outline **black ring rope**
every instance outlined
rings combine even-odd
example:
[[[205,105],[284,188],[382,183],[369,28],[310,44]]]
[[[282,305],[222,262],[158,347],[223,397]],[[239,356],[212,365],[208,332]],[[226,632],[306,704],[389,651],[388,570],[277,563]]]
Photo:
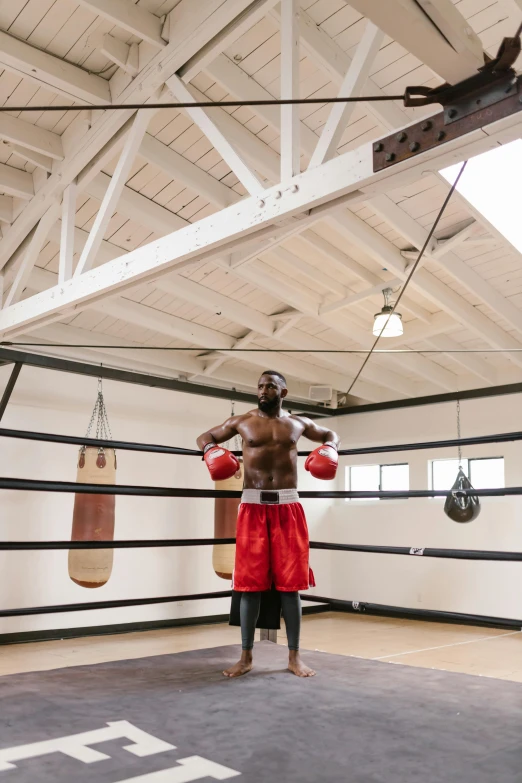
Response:
[[[215,598],[228,598],[232,596],[232,590],[189,595],[114,600],[0,610],[0,618],[74,612],[113,608],[119,608]],[[329,605],[332,610],[391,614],[397,612],[407,615],[417,615],[419,610],[383,606],[375,604],[343,601],[312,595],[303,595],[303,600]],[[422,555],[434,557],[462,557],[462,559],[521,560],[522,556],[518,553],[498,552],[485,552],[469,550],[452,550],[424,549]],[[61,544],[60,548],[70,548],[71,543],[80,543],[84,546],[74,548],[106,548],[115,544],[132,545],[170,545],[174,542],[144,542],[126,541],[124,542],[36,542],[45,546],[34,546],[34,542],[11,542],[14,546],[4,543],[0,549],[17,548],[51,548],[49,545]],[[316,549],[325,549],[345,551],[366,551],[399,554],[421,554],[421,550],[410,550],[400,547],[381,547],[333,544],[322,542],[311,542],[310,547]],[[518,628],[521,621],[445,612],[423,610],[423,616],[457,622],[467,619],[474,622],[507,624]],[[216,540],[191,540],[191,543],[215,543]],[[231,539],[217,539],[220,544]]]
[[[235,538],[202,538],[200,539],[154,539],[103,541],[28,541],[0,542],[0,551],[80,550],[181,547],[233,544],[237,542]],[[340,551],[417,556],[435,558],[492,561],[505,561],[518,562],[522,561],[522,552],[478,550],[462,550],[435,548],[401,547],[377,545],[340,544],[336,543],[310,541],[310,548],[317,550]]]
[[[339,450],[339,456],[350,456],[379,453],[408,451],[437,449],[442,448],[475,445],[484,445],[494,443],[502,443],[522,440],[522,432],[509,432],[483,436],[475,436],[458,439],[459,438],[436,441],[376,446]]]
[[[441,611],[393,607],[365,602],[340,600],[316,595],[301,594],[301,598],[308,602],[324,604],[332,610],[357,613],[368,613],[378,615],[396,615],[404,617],[419,617],[447,622],[470,622],[474,624],[498,625],[512,627],[522,630],[522,621],[519,620]],[[232,596],[232,590],[219,592],[180,596],[155,597],[140,599],[129,599],[35,607],[0,610],[0,617],[11,617],[85,611],[109,608],[117,608],[216,598],[228,598]]]
[[[331,610],[352,613],[362,614],[366,613],[378,616],[392,616],[404,618],[422,619],[448,623],[468,623],[476,625],[499,627],[508,627],[522,630],[522,620],[518,619],[502,618],[480,615],[434,610],[429,610],[397,607],[366,602],[341,600],[314,595],[303,595],[302,599],[311,602],[327,604]]]
[[[88,446],[156,453],[202,457],[202,451],[178,447],[113,440],[109,440],[61,435],[49,433],[4,428],[0,428],[0,437],[83,446]],[[444,448],[448,447],[510,442],[522,440],[522,431],[516,431],[490,435],[425,442],[383,445],[350,449],[342,449],[338,451],[339,456],[352,456],[368,454]],[[298,456],[308,456],[309,451],[298,451]],[[242,451],[234,451],[235,456],[242,456]]]
[[[235,544],[236,538],[201,538],[199,539],[150,539],[105,541],[101,540],[81,541],[24,541],[12,542],[0,541],[0,551],[24,551],[47,550],[85,550],[141,548],[186,547],[214,545]]]
[[[177,488],[125,485],[106,485],[58,481],[49,481],[4,477],[0,477],[0,489],[36,491],[46,491],[64,493],[107,495],[120,495],[162,497],[216,498],[237,498],[241,496],[241,491],[192,489],[186,488]]]
[[[147,444],[113,440],[61,435],[57,435],[50,433],[25,431],[5,428],[0,428],[0,437],[58,443],[72,445],[112,448],[116,450],[128,450],[176,455],[202,456],[202,452],[198,450],[189,449],[152,444]]]
[[[373,545],[363,545],[341,544],[325,542],[310,542],[310,548],[318,550],[345,551],[368,553],[419,556],[434,558],[491,561],[508,561],[517,562],[522,561],[522,552],[475,550],[460,550],[436,548],[404,547]]]
[[[0,477],[0,489],[35,491],[45,491],[65,493],[105,495],[120,495],[162,497],[217,498],[241,498],[242,491],[194,489],[128,485],[106,485],[59,481],[51,481],[5,477]],[[321,498],[332,499],[394,499],[447,497],[449,490],[371,491],[346,491],[303,491],[298,493],[301,499]],[[456,497],[476,496],[489,497],[516,495],[522,495],[522,486],[485,489],[457,490]]]
[[[12,617],[29,615],[62,613],[98,609],[120,608],[124,607],[149,605],[183,601],[201,600],[215,598],[228,598],[232,596],[232,590],[218,592],[210,592],[201,594],[133,599],[110,600],[94,602],[86,602],[70,604],[12,609],[4,610],[0,610],[0,617]]]

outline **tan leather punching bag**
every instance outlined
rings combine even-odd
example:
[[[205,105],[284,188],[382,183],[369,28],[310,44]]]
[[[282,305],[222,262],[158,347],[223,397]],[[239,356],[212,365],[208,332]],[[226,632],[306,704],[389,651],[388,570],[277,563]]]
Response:
[[[237,521],[238,509],[241,502],[240,498],[216,498],[214,516],[214,538],[235,538]],[[221,578],[231,581],[234,565],[236,544],[214,544],[212,562],[215,573]],[[224,490],[241,491],[243,487],[242,464],[240,468],[232,478],[215,483],[215,490]]]
[[[115,514],[115,495],[75,494],[71,541],[95,540],[100,541],[110,541],[114,540]],[[80,586],[88,588],[100,587],[107,583],[111,575],[113,564],[113,549],[80,549],[78,550],[69,550],[68,569],[70,578]],[[77,477],[77,483],[105,484],[116,484],[116,456],[114,450],[95,447],[81,447],[79,454]]]

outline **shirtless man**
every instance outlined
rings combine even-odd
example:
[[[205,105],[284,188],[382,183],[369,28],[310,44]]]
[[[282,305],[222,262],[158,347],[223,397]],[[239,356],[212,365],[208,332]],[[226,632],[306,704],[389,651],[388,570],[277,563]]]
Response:
[[[315,585],[309,563],[309,544],[307,524],[297,491],[297,442],[302,435],[310,440],[323,444],[308,456],[304,467],[316,478],[331,479],[335,477],[337,466],[338,435],[305,417],[290,414],[282,409],[282,403],[288,392],[285,377],[278,372],[269,370],[263,373],[258,384],[258,409],[236,416],[202,434],[197,440],[213,480],[223,480],[235,474],[240,464],[231,452],[217,445],[238,435],[242,437],[245,480],[237,524],[235,565],[233,579],[233,589],[242,593],[240,607],[242,653],[240,661],[223,673],[228,677],[240,676],[252,670],[254,635],[260,608],[261,592],[269,590],[273,584],[280,593],[289,649],[289,670],[298,676],[307,677],[316,674],[301,661],[299,650],[301,607],[299,592]]]

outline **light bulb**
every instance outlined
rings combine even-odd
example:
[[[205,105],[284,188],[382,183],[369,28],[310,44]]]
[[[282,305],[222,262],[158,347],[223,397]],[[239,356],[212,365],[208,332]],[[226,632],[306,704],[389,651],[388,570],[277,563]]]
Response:
[[[391,307],[383,307],[382,311],[374,316],[373,335],[377,337],[380,336],[384,338],[401,336],[403,333],[402,315],[398,313],[391,313]]]

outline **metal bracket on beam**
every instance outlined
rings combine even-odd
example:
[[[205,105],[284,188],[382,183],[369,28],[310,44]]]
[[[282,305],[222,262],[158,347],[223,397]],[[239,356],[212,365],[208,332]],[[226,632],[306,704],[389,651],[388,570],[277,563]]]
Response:
[[[445,107],[443,112],[375,142],[373,146],[373,156],[374,172],[380,171],[421,153],[522,110],[521,79],[516,73],[513,67],[522,50],[521,38],[522,28],[521,24],[514,37],[504,37],[495,59],[487,57],[485,63],[475,74],[456,84],[452,85],[446,83],[434,88],[421,86],[405,88],[404,106],[424,106],[437,103]]]
[[[501,119],[522,111],[522,78],[518,77],[499,88],[499,83],[484,89],[479,99],[477,91],[471,95],[464,95],[456,102],[447,106],[445,111],[410,126],[374,142],[373,147],[373,170],[377,172],[391,167],[396,164]],[[450,122],[446,122],[446,113],[455,112]],[[474,111],[472,106],[474,100]]]
[[[502,101],[508,96],[514,95],[518,93],[518,82],[516,76],[510,75],[506,75],[497,82],[481,89],[475,90],[468,92],[463,91],[452,100],[444,105],[444,119],[446,126],[475,112],[483,110]]]
[[[406,88],[404,96],[404,106],[423,106],[435,103],[441,104],[445,109],[445,123],[451,122],[467,113],[471,113],[477,109],[497,102],[511,92],[511,87],[517,82],[517,75],[514,66],[522,50],[521,34],[522,23],[513,37],[504,37],[495,58],[485,55],[485,63],[471,76],[453,85],[445,83],[434,88],[419,86]]]

